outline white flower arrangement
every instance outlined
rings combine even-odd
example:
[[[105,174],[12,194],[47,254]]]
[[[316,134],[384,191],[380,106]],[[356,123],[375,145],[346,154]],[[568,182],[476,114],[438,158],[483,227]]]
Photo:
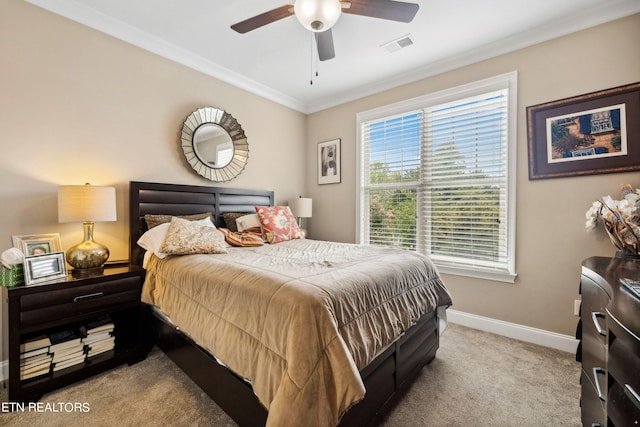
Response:
[[[634,189],[629,183],[622,186],[621,200],[615,200],[609,196],[605,196],[600,201],[595,201],[585,214],[587,231],[595,228],[600,218],[613,244],[621,251],[626,254],[640,254],[640,189]]]

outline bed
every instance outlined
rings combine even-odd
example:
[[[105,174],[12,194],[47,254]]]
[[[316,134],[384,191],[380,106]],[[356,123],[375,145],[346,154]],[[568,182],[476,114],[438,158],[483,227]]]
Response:
[[[373,425],[380,420],[404,392],[423,366],[433,359],[439,344],[440,319],[451,300],[435,269],[426,258],[413,253],[372,247],[298,239],[275,244],[249,248],[229,248],[226,254],[166,257],[162,260],[149,256],[143,298],[151,306],[148,324],[152,340],[224,410],[241,426],[288,425],[312,424],[317,425]],[[255,206],[273,206],[274,194],[270,191],[138,182],[130,182],[130,210],[131,262],[142,266],[144,252],[136,241],[147,231],[146,214],[186,215],[210,212],[217,227],[225,227],[223,215],[227,213],[255,213]]]

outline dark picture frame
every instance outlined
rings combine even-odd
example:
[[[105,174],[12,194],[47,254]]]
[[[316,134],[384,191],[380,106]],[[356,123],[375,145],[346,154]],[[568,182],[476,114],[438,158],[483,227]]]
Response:
[[[324,184],[341,183],[341,139],[333,139],[333,140],[322,142],[318,144],[318,151],[317,155],[318,163],[318,184]]]
[[[529,167],[529,180],[633,171],[640,170],[640,82],[527,107],[527,120]]]
[[[66,280],[67,276],[67,270],[64,252],[53,252],[45,255],[25,256],[24,261],[24,272],[26,285],[30,285],[47,282],[56,281],[62,279]]]

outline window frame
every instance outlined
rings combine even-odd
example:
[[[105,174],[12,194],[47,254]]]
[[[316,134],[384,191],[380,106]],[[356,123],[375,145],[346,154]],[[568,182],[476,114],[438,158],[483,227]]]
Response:
[[[356,141],[357,145],[356,156],[356,243],[363,243],[368,229],[368,206],[364,206],[363,189],[363,172],[365,168],[363,156],[363,134],[362,125],[367,122],[383,119],[467,98],[484,94],[501,89],[508,89],[508,105],[507,142],[506,146],[507,154],[507,203],[506,212],[508,223],[506,239],[507,247],[507,259],[505,271],[471,266],[454,266],[450,264],[439,264],[435,258],[434,263],[442,273],[513,283],[517,277],[516,270],[516,167],[517,159],[516,155],[517,123],[517,71],[508,73],[424,95],[356,114]],[[419,250],[423,251],[427,242],[418,243]],[[418,214],[419,224],[422,215]]]

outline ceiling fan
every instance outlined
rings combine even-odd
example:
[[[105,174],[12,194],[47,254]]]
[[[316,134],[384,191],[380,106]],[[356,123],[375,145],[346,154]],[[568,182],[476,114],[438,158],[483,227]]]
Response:
[[[323,61],[335,58],[335,53],[331,28],[338,20],[342,12],[351,14],[378,18],[407,23],[412,21],[419,8],[418,4],[392,0],[353,0],[349,1],[331,0],[295,0],[293,5],[285,5],[242,21],[230,27],[237,32],[243,34],[292,15],[296,16],[299,22],[307,29],[315,33],[316,42],[319,59]]]

